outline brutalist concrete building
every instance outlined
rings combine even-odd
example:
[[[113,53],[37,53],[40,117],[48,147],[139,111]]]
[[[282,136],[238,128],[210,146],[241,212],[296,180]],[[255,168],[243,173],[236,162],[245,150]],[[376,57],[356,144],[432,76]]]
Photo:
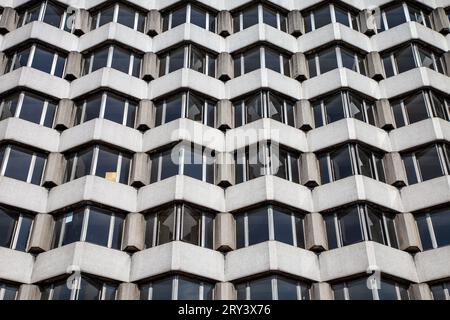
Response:
[[[117,1],[93,0],[0,0],[0,299],[34,300],[281,299],[316,300],[394,299],[450,300],[450,0],[393,1],[389,0],[281,0],[261,1],[239,0],[139,0]]]

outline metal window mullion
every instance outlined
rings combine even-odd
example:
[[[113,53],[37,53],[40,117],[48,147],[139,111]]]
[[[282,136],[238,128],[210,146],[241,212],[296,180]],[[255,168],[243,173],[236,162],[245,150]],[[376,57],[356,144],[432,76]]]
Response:
[[[373,300],[380,300],[379,294],[377,286],[375,286],[375,287],[371,289],[372,293]]]
[[[1,287],[0,285],[0,300],[1,302],[4,298],[5,290],[2,285]]]
[[[318,53],[317,55],[316,53],[314,58],[315,60],[316,74],[319,75],[321,74],[320,65],[320,61]]]
[[[412,43],[412,44],[409,45],[412,47],[413,55],[413,60],[414,58],[416,68],[423,67],[422,62],[420,58],[420,54],[417,45],[416,45]]]
[[[248,281],[246,284],[246,300],[250,300],[251,298],[251,291],[250,284]]]
[[[185,156],[185,150],[186,146],[184,145],[180,148],[179,153],[179,160],[180,158],[179,165],[179,175],[184,175]]]
[[[184,55],[183,64],[183,68],[189,68],[190,66],[190,57],[192,53],[192,46],[191,44],[184,47]]]
[[[347,284],[346,282],[344,285],[344,296],[345,300],[350,300],[350,297]]]
[[[412,157],[414,167],[416,175],[418,182],[423,182],[417,159],[415,153],[413,153],[411,157]]]
[[[245,74],[245,62],[244,53],[242,53],[240,57],[241,71],[240,75],[241,73],[241,75]]]
[[[36,153],[33,153],[31,159],[30,165],[26,182],[29,183],[30,183],[33,175],[35,163],[36,163]]]
[[[202,281],[199,286],[199,300],[204,300],[204,284]]]
[[[54,53],[53,57],[52,66],[50,72],[51,75],[54,75],[56,68],[56,66],[58,58],[58,54],[56,53]]]
[[[95,57],[95,53],[94,52],[90,55],[89,67],[88,68],[88,72],[86,73],[91,73],[92,71]],[[108,54],[109,56],[109,53]]]
[[[49,102],[47,101],[49,100],[45,100],[44,103],[42,111],[40,120],[39,121],[39,125],[43,125],[45,120],[48,107]]]
[[[278,300],[278,291],[277,280],[277,276],[273,276],[271,280],[272,294],[272,299],[274,300]]]
[[[129,64],[128,75],[132,75],[134,66],[135,55],[136,54],[132,53],[131,52],[129,60]]]
[[[300,282],[297,282],[296,286],[297,300],[303,300],[302,297],[301,288],[302,290]]]
[[[265,55],[265,47],[261,46],[259,49],[260,53],[260,58],[261,64],[260,68],[266,68]]]
[[[182,237],[182,233],[184,232],[184,205],[176,205],[175,208],[174,231],[175,229],[175,241],[181,241]]]
[[[335,228],[336,238],[338,247],[342,247],[343,245],[341,234],[341,229],[340,222],[337,216],[337,213],[333,213],[334,217],[333,217]]]
[[[116,181],[117,183],[120,182],[121,171],[123,156],[122,152],[121,154],[120,152],[117,159],[116,176]]]
[[[109,47],[108,54],[107,63],[106,67],[109,68],[111,68],[112,64],[113,57],[114,51],[114,45],[112,45]]]
[[[45,1],[41,3],[40,8],[38,19],[38,21],[43,21],[45,14],[46,9],[47,1]]]
[[[138,26],[139,16],[139,12],[136,11],[135,14],[135,19],[133,29],[136,30],[137,30]]]
[[[397,62],[395,58],[394,53],[391,53],[389,57],[390,57],[391,63],[393,70],[394,75],[398,75],[399,74],[398,69]]]
[[[153,233],[151,246],[153,247],[158,245],[157,241],[158,231],[158,214],[154,214],[154,218]]]
[[[350,28],[353,29],[354,29],[353,23],[350,11],[347,11],[347,16],[349,23]],[[358,29],[357,25],[356,28],[357,29]],[[357,22],[357,20],[354,21]]]
[[[206,19],[205,24],[206,22],[205,28],[206,30],[211,31],[209,27],[209,22],[211,18],[210,14],[207,12],[206,13],[206,17],[205,21]]]
[[[337,59],[338,68],[343,68],[343,64],[342,59],[341,50],[340,46],[336,46],[335,48],[335,52]]]
[[[27,67],[31,67],[33,62],[36,49],[36,45],[32,45],[30,50],[30,54],[27,62]]]
[[[83,220],[81,233],[80,237],[80,241],[84,242],[85,240],[86,242],[87,229],[88,229],[90,214],[90,206],[88,206],[84,209],[83,216]]]
[[[71,295],[70,300],[78,300],[78,296],[81,286],[81,275],[77,275],[79,276],[75,276],[75,281],[76,285],[72,287],[71,291]]]
[[[387,30],[389,29],[389,26],[387,21],[386,12],[383,11],[382,14],[382,18],[384,26],[384,29]]]
[[[91,165],[91,169],[90,174],[92,175],[96,175],[96,171],[98,158],[99,152],[99,146],[95,146],[93,152],[93,157]]]
[[[172,14],[174,13],[170,12],[168,16],[168,29],[169,31],[172,27]]]
[[[362,231],[363,239],[366,241],[372,241],[373,239],[371,232],[368,225],[368,213],[365,206],[361,206],[359,205],[357,206],[358,212],[358,214],[360,226],[361,233]]]
[[[20,117],[20,115],[23,105],[25,94],[24,92],[21,92],[19,95],[17,106],[14,117]]]
[[[313,11],[310,12],[311,29],[312,31],[316,30],[315,21],[315,17]]]
[[[62,218],[61,226],[61,230],[60,234],[59,239],[57,239],[56,249],[62,246],[63,241],[65,233],[66,225],[67,216],[65,215],[63,215]],[[73,213],[71,213],[72,215],[72,219],[73,217]]]
[[[411,22],[409,11],[407,4],[405,2],[402,4],[405,17],[407,22]]]
[[[191,5],[192,4],[188,3],[186,9],[186,23],[191,23]]]
[[[277,10],[276,14],[277,22],[277,29],[280,30],[281,30],[281,17],[279,12]]]
[[[295,217],[294,213],[291,213],[291,228],[293,240],[293,246],[297,247],[298,246],[298,242],[296,229],[297,227],[295,223]]]
[[[122,125],[126,125],[128,120],[128,114],[129,104],[129,100],[126,100],[124,106],[124,113],[122,123]]]
[[[207,163],[208,161],[205,150],[206,149],[202,148],[202,181],[205,182],[206,182],[207,170]],[[195,158],[195,155],[194,156]],[[194,161],[195,163],[195,160]]]
[[[373,175],[376,180],[380,181],[380,179],[379,174],[377,169],[375,156],[373,152],[371,152],[370,155],[370,162],[371,170]]]
[[[349,145],[347,146],[350,156],[350,158],[352,170],[353,175],[356,175],[360,174],[361,168],[360,170],[359,159],[359,155],[357,149],[360,149],[356,146],[358,145]]]
[[[385,214],[383,212],[382,214],[382,232],[385,243],[387,245],[391,247],[392,247],[392,245],[390,239],[390,235],[389,230],[387,224],[387,219]],[[394,230],[395,228],[395,221],[394,223]],[[395,236],[395,235],[396,234],[392,235]]]
[[[181,113],[181,118],[187,118],[188,114],[188,109],[189,99],[190,101],[188,92],[184,92],[182,95],[182,99],[181,104],[182,104]]]
[[[161,107],[159,108],[162,108],[162,114],[161,125],[162,125],[166,123],[166,112],[167,102],[168,101],[164,100]]]
[[[275,240],[275,231],[273,211],[273,207],[270,205],[268,208],[267,213],[266,215],[268,220],[268,224],[269,240]]]
[[[205,220],[206,218],[204,213],[202,213],[201,216],[201,224],[200,228],[201,231],[199,235],[200,239],[198,239],[198,243],[199,243],[201,247],[205,247],[206,230],[205,229]]]
[[[438,245],[434,229],[433,223],[431,217],[431,216],[428,212],[426,215],[426,221],[432,244],[432,245],[434,249],[438,248]]]
[[[350,100],[348,92],[341,92],[341,100],[343,105],[344,117],[347,118],[351,118],[350,107],[349,98]]]
[[[70,181],[74,180],[77,166],[78,158],[78,154],[75,154],[73,160],[72,168],[70,168],[71,172],[70,170],[69,182]]]
[[[330,8],[331,22],[333,23],[337,23],[335,15],[335,11],[334,4],[330,4],[329,6]]]
[[[114,7],[113,20],[113,22],[117,23],[118,21],[119,5],[117,2]]]
[[[258,4],[258,21],[259,25],[261,23],[263,23],[263,9],[262,4]]]
[[[178,300],[178,284],[179,276],[175,276],[173,280],[172,281],[172,300]]]
[[[5,150],[3,161],[1,169],[1,176],[4,176],[5,174],[6,168],[8,163],[11,150],[11,146],[7,146],[7,148]]]
[[[248,212],[244,213],[244,239],[245,247],[248,247],[249,245],[249,235],[250,229],[249,231],[248,216]]]
[[[115,219],[116,215],[114,214],[113,213],[110,217],[110,223],[108,235],[107,247],[110,248],[112,247],[112,243],[114,230]]]
[[[13,238],[10,245],[10,249],[13,249],[13,251],[16,247],[18,238],[20,231],[23,218],[22,214],[20,214],[18,220],[15,222],[13,232]]]
[[[434,146],[437,150],[439,161],[441,168],[442,171],[444,175],[448,175],[449,174],[446,163],[446,158],[443,150],[441,145],[436,145]]]

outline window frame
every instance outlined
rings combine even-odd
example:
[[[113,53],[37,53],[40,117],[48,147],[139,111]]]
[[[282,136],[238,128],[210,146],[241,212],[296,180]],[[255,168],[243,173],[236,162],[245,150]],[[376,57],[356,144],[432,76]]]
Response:
[[[331,19],[331,23],[338,23],[336,16],[336,7],[342,10],[347,12],[347,16],[349,24],[347,27],[359,32],[360,30],[359,22],[356,15],[349,9],[342,6],[337,6],[333,2],[313,9],[302,15],[306,21],[307,18],[310,24],[311,30],[307,27],[305,22],[305,33],[311,32],[317,30],[321,28],[316,28],[315,23],[316,25],[315,16],[315,12],[319,8],[323,8],[329,6],[330,15]],[[356,21],[356,27],[354,24]]]
[[[251,300],[251,286],[254,281],[263,280],[270,280],[271,282],[272,300],[278,300],[278,280],[288,280],[296,282],[297,300],[311,300],[311,287],[308,283],[294,279],[277,275],[271,275],[269,276],[255,279],[239,283],[236,284],[236,289],[239,290],[239,286],[245,286],[245,300]],[[306,299],[302,299],[302,289],[306,289],[308,296]]]
[[[424,10],[418,6],[413,6],[409,3],[405,2],[401,2],[400,4],[390,5],[381,10],[381,17],[380,21],[381,25],[376,27],[376,33],[380,33],[396,27],[390,27],[387,19],[386,10],[393,8],[396,6],[402,7],[406,23],[412,22],[416,22],[428,28],[433,29],[433,26],[428,24],[432,23],[430,18],[428,13],[427,15]],[[416,10],[420,11],[422,22],[414,21],[411,20],[410,7]]]
[[[208,10],[203,7],[190,4],[192,3],[188,3],[181,6],[177,6],[171,9],[163,15],[162,20],[167,19],[167,24],[163,22],[163,32],[169,31],[177,26],[172,27],[172,18],[173,12],[179,9],[186,7],[186,11],[185,22],[191,24],[191,14],[192,6],[194,6],[197,10],[201,10],[205,12],[205,27],[197,26],[211,32],[216,33],[217,27],[217,17],[212,11]],[[214,19],[214,30],[211,30],[210,27],[211,25],[209,20]]]
[[[351,300],[350,297],[348,287],[350,282],[357,281],[363,279],[368,279],[364,277],[365,278],[358,278],[336,283],[336,284],[332,285],[332,290],[334,299],[336,300],[335,297],[335,291],[334,287],[338,285],[342,285],[343,287],[344,296],[345,300]],[[402,300],[401,292],[400,291],[400,287],[402,284],[398,281],[392,279],[388,279],[382,276],[380,280],[380,286],[383,286],[383,281],[385,282],[389,282],[395,286],[396,293],[397,297],[397,300]],[[381,300],[380,297],[378,290],[376,287],[374,287],[370,289],[368,288],[367,290],[371,291],[372,296],[372,300]],[[409,300],[411,298],[409,293],[407,289],[405,288],[405,291],[408,296]],[[405,287],[404,285],[402,286]]]
[[[252,5],[248,6],[232,14],[233,27],[234,33],[236,33],[244,30],[255,25],[262,24],[266,24],[264,25],[270,26],[280,31],[287,32],[287,14],[282,13],[280,9],[268,5],[264,3],[259,3]],[[258,17],[258,22],[244,29],[243,12],[253,7],[257,7]],[[276,12],[277,27],[272,26],[264,22],[264,9],[271,10]],[[234,22],[239,21],[239,26],[236,26]],[[284,23],[284,28],[283,26]]]
[[[160,59],[160,69],[159,73],[161,77],[185,68],[190,69],[194,71],[198,71],[192,68],[192,55],[193,49],[202,54],[204,72],[199,72],[205,75],[215,78],[217,75],[217,56],[214,57],[215,54],[209,51],[203,49],[195,45],[191,44],[188,44],[181,47],[178,47],[159,55]],[[183,66],[180,68],[171,71],[171,57],[172,53],[182,48],[183,48]],[[210,60],[214,60],[214,75],[210,75]]]
[[[132,30],[144,33],[145,26],[142,30],[139,30],[139,19],[142,18],[145,22],[146,18],[144,13],[131,6],[128,6],[123,3],[117,2],[109,6],[106,6],[98,11],[94,14],[92,14],[92,24],[91,29],[94,30],[100,28],[100,23],[102,12],[107,9],[114,7],[113,12],[113,20],[105,24],[112,23],[117,23],[129,28],[131,28],[119,22],[118,21],[119,13],[121,5],[122,6],[129,10],[134,11],[135,15],[134,20],[134,24]]]
[[[22,225],[25,217],[32,221],[26,236],[27,239],[24,252],[28,247],[29,242],[34,223],[34,217],[19,211],[8,209],[2,206],[0,210],[8,212],[10,214],[15,214],[15,221],[11,239],[10,239],[8,249],[23,251],[18,249],[17,248],[17,243],[19,238],[23,231]]]
[[[179,283],[180,279],[185,279],[192,282],[196,282],[199,286],[199,291],[198,300],[203,301],[201,300],[206,300],[205,293],[205,286],[209,285],[213,287],[212,292],[212,297],[214,297],[214,285],[206,281],[199,280],[195,278],[187,277],[179,275],[174,275],[169,277],[156,279],[140,285],[140,300],[153,300],[153,283],[159,280],[169,280],[172,282],[171,289],[171,300],[178,300],[179,292]],[[146,298],[142,295],[148,290]]]
[[[7,301],[5,300],[6,288],[7,286],[11,287],[15,287],[13,288],[16,289],[15,296],[13,300],[17,300],[19,291],[19,287],[16,285],[15,285],[8,283],[4,282],[0,282],[0,301]]]
[[[234,69],[236,70],[236,64],[239,63],[240,65],[240,71],[234,76],[237,77],[242,76],[260,69],[268,69],[281,74],[285,76],[290,77],[290,70],[291,66],[290,58],[285,54],[269,47],[263,45],[259,45],[261,46],[255,47],[259,49],[260,61],[260,67],[246,73],[245,62],[245,55],[256,48],[252,48],[248,50],[241,52],[237,54],[233,54]],[[266,48],[275,52],[279,55],[280,63],[280,70],[279,72],[269,68],[266,65]],[[289,66],[289,70],[285,70],[285,61]]]
[[[57,28],[68,32],[73,33],[73,25],[71,28],[67,28],[67,21],[70,16],[67,11],[67,8],[62,5],[61,3],[47,0],[41,2],[33,5],[26,8],[20,13],[19,18],[18,28],[22,27],[26,25],[35,21],[46,23],[44,20],[45,15],[48,5],[50,4],[63,10],[63,13],[60,18],[60,23],[59,27],[53,26]],[[30,9],[38,8],[39,6],[39,12],[37,20],[34,20],[30,22],[26,22],[29,14]]]

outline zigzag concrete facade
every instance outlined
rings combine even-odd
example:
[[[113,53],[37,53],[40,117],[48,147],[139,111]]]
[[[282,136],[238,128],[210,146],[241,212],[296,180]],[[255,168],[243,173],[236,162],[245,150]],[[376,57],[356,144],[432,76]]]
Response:
[[[234,1],[69,1],[0,0],[3,9],[0,25],[1,164],[0,193],[0,271],[0,299],[324,299],[450,299],[450,144],[450,29],[448,0],[418,1],[351,0],[334,2],[314,0]],[[253,168],[245,151],[259,143],[269,159],[275,145],[282,149],[282,171],[274,171],[272,158]],[[180,165],[169,171],[164,152],[183,142]],[[215,151],[195,167],[185,161],[194,146]],[[60,28],[54,25],[47,12],[61,12]],[[121,21],[123,7],[131,10],[134,22]],[[74,24],[67,27],[67,8],[74,13]],[[174,96],[179,114],[169,119]],[[378,280],[379,289],[365,285],[372,276]],[[36,121],[32,114],[38,106],[41,100],[43,108]],[[66,286],[67,278],[79,281],[76,287]],[[181,48],[181,65],[177,67],[176,49]],[[404,17],[389,14],[399,8]],[[119,100],[124,110],[112,110]],[[190,116],[195,103],[198,117]]]

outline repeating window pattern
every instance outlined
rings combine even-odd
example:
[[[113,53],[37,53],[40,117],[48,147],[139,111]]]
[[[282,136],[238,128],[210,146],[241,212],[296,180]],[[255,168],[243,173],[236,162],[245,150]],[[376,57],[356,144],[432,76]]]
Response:
[[[429,180],[438,177],[449,174],[450,163],[449,160],[450,151],[448,145],[433,144],[435,145],[428,146],[412,152],[401,154],[406,171],[409,186],[410,185]]]
[[[199,48],[196,46],[191,44],[182,47],[176,48],[159,55],[160,61],[160,77],[183,68],[189,68],[212,77],[216,77],[216,71],[217,55]]]
[[[195,5],[188,4],[181,7],[175,8],[163,14],[163,31],[167,31],[185,23],[190,23],[205,29],[211,32],[216,33],[216,14],[212,12]]]
[[[66,182],[70,181],[89,175],[93,175],[104,178],[109,181],[122,183],[123,184],[128,184],[131,167],[131,155],[103,146],[99,146],[97,145],[68,155],[66,156],[67,162],[65,178]]]
[[[262,207],[243,212],[235,215],[236,223],[236,234],[237,248],[241,248],[271,240],[279,241],[284,243],[302,248],[305,248],[304,215],[278,206],[271,205],[267,205]]]
[[[325,223],[327,234],[329,249],[341,247],[363,241],[374,241],[391,247],[398,248],[398,242],[396,236],[395,224],[394,221],[395,215],[376,208],[370,205],[354,205],[347,208],[337,210],[324,216]]]
[[[0,247],[10,248],[11,249],[21,251],[26,251],[31,228],[33,220],[32,216],[13,210],[2,207],[0,207]]]
[[[259,47],[253,48],[246,51],[234,54],[234,76],[237,77],[261,68],[267,68],[287,76],[290,76],[290,58],[288,55],[266,46]]]
[[[111,22],[118,23],[140,32],[144,32],[145,24],[145,14],[129,6],[127,6],[122,3],[116,3],[100,10],[92,15],[93,19],[92,18],[91,28],[96,29],[106,24]]]
[[[354,118],[372,125],[376,126],[376,113],[373,102],[369,101],[350,91],[344,91],[327,96],[317,101],[313,102],[313,108],[315,127],[316,128],[326,125],[345,118]]]
[[[257,145],[252,145],[236,151],[235,156],[236,170],[235,168],[236,179],[236,183],[239,183],[251,180],[264,175],[274,175],[292,182],[299,183],[300,179],[299,169],[300,163],[300,154],[296,152],[287,150],[283,147],[273,143],[268,142],[264,143],[262,142]]]
[[[11,72],[22,67],[31,67],[58,77],[63,77],[66,61],[66,54],[57,52],[47,48],[39,44],[33,44],[8,55],[7,67],[5,68],[6,72]]]
[[[442,209],[437,209],[426,212],[416,215],[416,219],[423,248],[425,250],[433,249],[445,246],[450,245],[450,208],[444,208]]]
[[[109,92],[102,92],[86,97],[88,98],[82,100],[77,103],[76,120],[76,124],[84,123],[97,118],[106,119],[122,125],[134,128],[137,109],[137,103],[131,100]]]
[[[68,32],[72,32],[72,26],[69,22],[69,15],[65,7],[55,1],[40,1],[40,2],[19,12],[19,19],[18,26],[20,27],[25,25],[34,21],[41,21]]]
[[[436,51],[430,46],[426,47],[422,45],[414,43],[410,43],[392,52],[382,54],[385,72],[387,77],[390,77],[410,70],[415,68],[426,67],[443,74],[445,74],[445,70],[450,66],[446,66],[441,53]]]
[[[111,45],[106,47],[100,48],[91,53],[84,55],[83,74],[86,75],[102,68],[112,68],[135,77],[140,77],[142,58],[141,54],[128,49],[123,48],[116,45]]]
[[[402,24],[410,21],[419,23],[429,28],[433,27],[429,12],[407,2],[403,2],[386,8],[381,11],[381,16],[377,20],[377,31],[380,32],[390,29]]]
[[[216,103],[213,101],[191,91],[173,94],[168,97],[158,101],[156,104],[156,116],[155,125],[158,126],[182,118],[187,118],[211,127],[215,126]]]
[[[147,248],[153,247],[174,241],[181,241],[207,248],[213,249],[214,229],[214,215],[186,204],[177,204],[168,207],[146,216],[146,227],[145,244]]]
[[[371,280],[366,278],[361,278],[344,282],[338,283],[332,286],[335,300],[409,300],[409,294],[406,285],[397,281],[381,277],[381,278],[378,290],[374,285],[370,290],[367,282]]]
[[[183,276],[176,275],[167,278],[159,279],[146,283],[140,285],[140,299],[143,300],[213,300],[213,295],[214,285],[211,283]]]
[[[9,95],[3,98],[0,105],[0,119],[2,120],[7,118],[14,117],[29,121],[49,128],[53,127],[54,118],[56,113],[57,105],[54,101],[25,91]]]
[[[347,68],[363,75],[367,75],[367,63],[364,55],[342,46],[335,46],[313,53],[307,55],[310,78],[314,77],[338,68]]]
[[[310,285],[307,283],[277,275],[272,276],[261,278],[242,283],[236,284],[237,296],[238,300],[310,300]]]
[[[326,25],[333,23],[340,23],[349,27],[357,31],[359,31],[358,13],[335,4],[327,4],[314,9],[303,14],[305,23],[305,32],[309,32],[320,28]]]
[[[295,119],[294,102],[281,96],[281,95],[271,91],[262,91],[234,102],[233,104],[234,108],[235,123],[235,127],[239,127],[257,120],[264,118],[270,118],[294,127],[295,125]]]
[[[82,275],[77,276],[70,280],[66,279],[47,285],[42,287],[42,291],[41,300],[115,300],[118,284],[112,282],[108,282],[82,274]]]
[[[47,157],[44,153],[31,151],[24,148],[13,145],[9,145],[0,147],[0,151],[1,175],[36,185],[41,185],[43,173]]]
[[[412,124],[425,119],[434,117],[438,117],[445,120],[449,120],[449,113],[450,101],[442,95],[430,90],[425,90],[412,94],[411,94],[404,98],[395,100],[391,102],[392,109],[396,125],[397,128]]]
[[[158,152],[151,155],[151,183],[163,180],[176,175],[185,175],[209,183],[214,183],[215,163],[215,155],[214,151],[200,146],[188,143],[181,143],[173,147],[164,151]]]
[[[450,300],[450,282],[446,282],[442,283],[433,285],[430,286],[434,300]]]
[[[233,27],[234,33],[238,32],[250,27],[259,23],[263,23],[285,32],[287,31],[287,14],[276,9],[268,6],[264,4],[259,4],[244,9],[233,14]]]
[[[56,248],[80,241],[87,242],[114,249],[121,249],[122,234],[124,219],[124,215],[119,213],[93,206],[87,206],[59,215],[56,219],[54,235],[52,244],[52,248]]]
[[[380,181],[385,183],[385,174],[383,162],[383,155],[379,153],[357,144],[347,144],[332,151],[318,154],[319,165],[322,185],[324,184],[342,179],[354,175],[363,175]]]
[[[0,301],[12,300],[16,300],[19,289],[19,286],[13,284],[2,282],[0,282]]]

